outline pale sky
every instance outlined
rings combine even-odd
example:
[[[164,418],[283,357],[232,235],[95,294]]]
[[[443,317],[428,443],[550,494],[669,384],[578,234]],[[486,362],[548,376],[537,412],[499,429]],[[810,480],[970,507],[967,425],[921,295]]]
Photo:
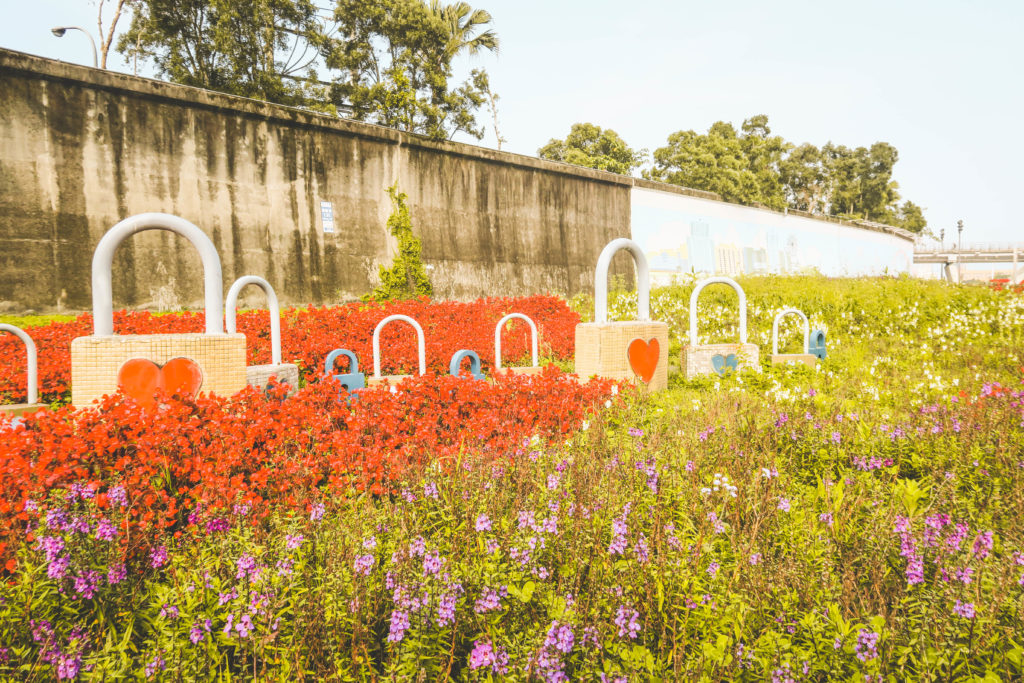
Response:
[[[500,52],[466,60],[461,66],[483,66],[499,96],[499,124],[507,150],[532,156],[552,137],[564,138],[573,122],[587,121],[616,131],[634,148],[656,149],[676,130],[705,130],[717,119],[739,124],[750,115],[767,113],[773,131],[790,141],[868,146],[879,139],[893,144],[901,154],[894,173],[903,197],[921,205],[935,234],[944,226],[948,243],[958,218],[965,220],[964,242],[1024,242],[1024,222],[1018,207],[1024,144],[1018,124],[1024,108],[1024,2],[1013,0],[962,1],[938,0],[819,0],[731,1],[479,0],[470,4],[490,11],[501,42]],[[79,24],[96,35],[95,5],[85,0],[0,0],[5,19],[0,25],[0,46],[71,62],[92,63],[88,39],[73,31],[58,40],[48,30],[55,24]],[[489,127],[482,146],[496,146],[488,109],[478,115]],[[109,68],[130,72],[121,55],[112,55]]]

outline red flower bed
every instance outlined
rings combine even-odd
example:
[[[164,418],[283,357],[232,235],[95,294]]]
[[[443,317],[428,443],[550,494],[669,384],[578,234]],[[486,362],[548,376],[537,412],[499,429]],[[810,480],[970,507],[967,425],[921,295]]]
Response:
[[[380,304],[353,304],[304,310],[290,309],[282,312],[282,350],[284,362],[298,363],[307,381],[322,374],[324,358],[335,348],[348,348],[356,353],[364,373],[372,374],[372,333],[378,321],[397,312],[415,318],[424,329],[428,370],[445,374],[452,355],[461,348],[477,351],[487,369],[494,364],[494,326],[506,313],[521,312],[531,317],[538,326],[541,355],[567,359],[572,354],[574,329],[580,317],[557,297],[540,295],[520,298],[489,298],[470,303],[432,302],[426,299]],[[66,399],[70,389],[70,344],[73,338],[92,334],[92,315],[84,314],[71,322],[49,324],[28,329],[39,350],[39,374],[43,401]],[[200,332],[204,329],[204,314],[198,313],[155,315],[144,312],[115,312],[115,331],[120,334],[146,334]],[[381,334],[382,374],[416,372],[416,334],[408,324],[397,321],[385,327]],[[11,334],[0,334],[0,402],[11,403],[25,400],[25,354],[21,342]],[[239,314],[236,328],[247,336],[249,364],[270,363],[269,317],[265,311],[252,311]],[[510,321],[502,337],[504,365],[527,362],[530,347],[528,326],[522,321]]]
[[[3,432],[0,442],[0,548],[21,526],[25,501],[42,495],[49,489],[89,481],[100,495],[117,482],[126,488],[131,502],[129,517],[141,542],[152,532],[183,527],[189,512],[199,507],[217,510],[245,502],[258,514],[278,506],[301,509],[323,495],[370,489],[374,493],[390,493],[393,480],[408,468],[439,461],[444,468],[458,455],[468,452],[487,459],[513,456],[533,434],[553,438],[577,429],[587,413],[606,399],[612,383],[603,379],[580,384],[551,367],[538,377],[502,375],[493,383],[446,376],[414,378],[401,383],[394,394],[386,386],[362,392],[352,402],[339,398],[339,385],[332,379],[311,384],[286,401],[249,388],[232,398],[202,396],[195,400],[170,399],[154,408],[144,408],[120,395],[106,399],[101,406],[77,411],[67,408],[30,418],[26,426]]]

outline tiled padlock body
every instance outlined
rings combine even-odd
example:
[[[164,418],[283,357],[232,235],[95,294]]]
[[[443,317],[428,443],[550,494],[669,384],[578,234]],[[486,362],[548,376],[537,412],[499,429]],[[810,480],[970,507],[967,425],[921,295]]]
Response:
[[[231,396],[246,386],[246,338],[244,334],[195,334],[130,335],[92,336],[73,339],[71,346],[72,404],[81,408],[106,394],[116,393],[118,386],[118,371],[125,362],[134,358],[145,358],[161,366],[173,358],[188,358],[199,365],[203,378],[199,391],[224,396]]]
[[[495,369],[492,376],[497,374],[508,373],[516,375],[538,375],[543,373],[544,368],[539,366],[524,366],[520,367],[515,366],[511,367],[503,367],[499,369]]]
[[[628,347],[636,338],[648,342],[652,339],[657,339],[659,346],[658,363],[653,376],[647,385],[650,390],[655,391],[667,388],[668,376],[668,324],[661,322],[620,321],[622,322],[584,323],[575,326],[575,371],[581,380],[586,380],[595,375],[612,379],[633,381],[641,386],[645,382],[632,370],[628,355]]]
[[[760,370],[759,361],[759,349],[757,345],[750,343],[724,343],[693,346],[687,345],[682,348],[682,366],[686,379],[691,379],[702,375],[717,374],[712,359],[719,354],[724,359],[731,355],[735,355],[738,365],[737,370],[746,367],[756,370]]]
[[[816,366],[818,358],[813,354],[773,354],[771,357],[771,364],[784,364],[788,362],[802,363],[813,369]]]
[[[297,391],[299,384],[299,373],[298,366],[294,364],[266,364],[268,365],[247,366],[246,371],[246,381],[248,385],[262,389],[268,385],[271,377],[275,377],[278,383],[289,385],[287,395],[291,396]]]

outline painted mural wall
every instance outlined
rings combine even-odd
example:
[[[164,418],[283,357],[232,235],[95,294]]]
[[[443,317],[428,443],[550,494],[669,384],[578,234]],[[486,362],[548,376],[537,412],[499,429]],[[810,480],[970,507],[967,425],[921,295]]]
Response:
[[[901,236],[842,224],[640,187],[631,189],[631,224],[633,239],[641,245],[648,257],[653,280],[664,284],[674,276],[691,273],[733,276],[744,274],[797,273],[815,269],[828,276],[876,275],[910,272],[913,262],[913,242]]]

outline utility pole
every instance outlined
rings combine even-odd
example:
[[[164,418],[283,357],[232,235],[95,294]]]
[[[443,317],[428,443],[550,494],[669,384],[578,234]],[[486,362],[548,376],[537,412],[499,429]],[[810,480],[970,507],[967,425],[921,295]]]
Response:
[[[963,223],[962,219],[957,221],[958,237],[957,262],[958,264],[958,284],[962,284],[962,241]]]

